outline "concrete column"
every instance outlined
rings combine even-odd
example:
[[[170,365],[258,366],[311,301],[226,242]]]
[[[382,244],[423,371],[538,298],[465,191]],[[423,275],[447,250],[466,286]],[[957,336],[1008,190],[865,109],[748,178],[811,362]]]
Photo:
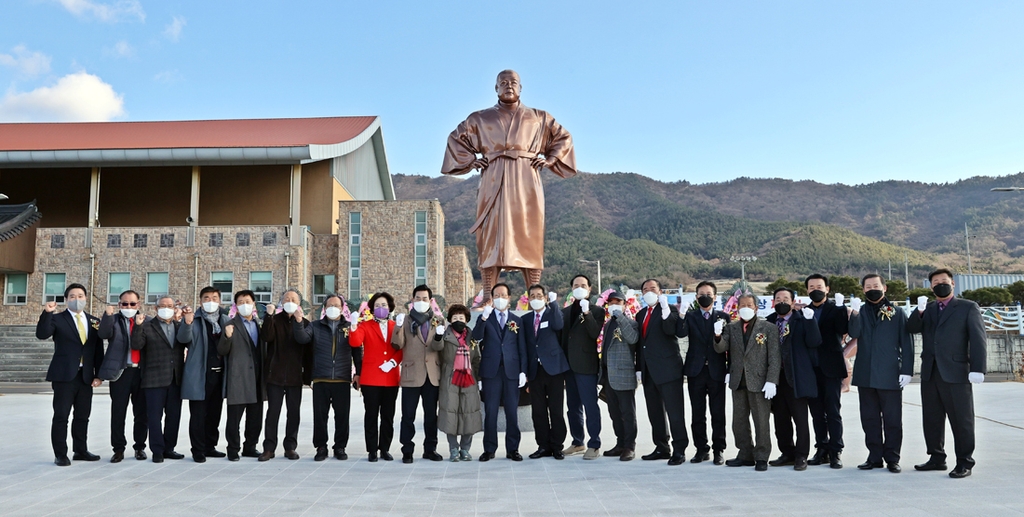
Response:
[[[192,166],[191,191],[190,216],[191,220],[189,224],[192,228],[198,226],[199,214],[200,175],[200,166]]]
[[[289,245],[294,246],[301,245],[302,240],[300,220],[301,180],[301,164],[292,165],[291,171],[290,194],[290,211],[289,234],[290,238]]]
[[[99,206],[100,178],[100,168],[94,166],[91,170],[90,195],[89,204],[88,227],[92,228],[96,227],[98,222]]]

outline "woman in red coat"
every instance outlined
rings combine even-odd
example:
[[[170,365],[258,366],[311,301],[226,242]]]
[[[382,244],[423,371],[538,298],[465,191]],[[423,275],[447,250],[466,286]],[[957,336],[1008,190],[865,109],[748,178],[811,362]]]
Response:
[[[367,304],[373,312],[374,319],[353,324],[348,343],[353,347],[363,347],[360,387],[363,397],[365,412],[364,423],[365,439],[369,462],[378,461],[378,451],[381,458],[387,461],[394,460],[389,450],[394,434],[394,418],[396,401],[399,392],[400,374],[398,365],[402,362],[402,351],[393,349],[391,342],[392,333],[395,323],[388,318],[395,308],[394,299],[390,294],[384,292],[374,294]]]

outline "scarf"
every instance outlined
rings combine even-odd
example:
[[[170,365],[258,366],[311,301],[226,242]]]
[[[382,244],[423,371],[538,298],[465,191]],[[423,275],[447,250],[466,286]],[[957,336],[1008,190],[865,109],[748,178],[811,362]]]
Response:
[[[411,329],[414,334],[420,332],[424,340],[427,341],[428,335],[425,333],[429,332],[429,323],[431,316],[430,312],[422,313],[415,310],[411,310],[408,315],[412,321],[411,325]],[[427,328],[420,328],[426,324]]]
[[[220,314],[221,314],[219,310],[213,313],[209,313],[204,310],[203,315],[204,319],[210,324],[211,328],[212,334],[217,335],[221,333],[221,329],[219,323]]]
[[[457,337],[458,343],[456,350],[452,380],[452,384],[461,388],[467,388],[476,384],[471,371],[470,348],[466,343],[466,337],[468,330],[460,334],[453,330],[452,333]]]

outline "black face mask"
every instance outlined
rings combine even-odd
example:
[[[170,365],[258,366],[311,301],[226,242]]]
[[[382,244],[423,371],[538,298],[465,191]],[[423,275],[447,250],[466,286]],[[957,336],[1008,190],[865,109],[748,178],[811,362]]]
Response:
[[[786,303],[779,303],[775,305],[775,310],[776,314],[780,316],[784,316],[791,311],[791,305]]]
[[[870,290],[865,293],[865,297],[869,302],[876,303],[880,301],[884,296],[884,292],[881,290],[874,289],[876,290]]]
[[[933,292],[937,298],[945,298],[949,296],[952,292],[953,288],[950,284],[935,284],[932,289]]]
[[[457,332],[461,333],[465,331],[467,327],[467,323],[460,321],[456,321],[451,323],[452,328]]]
[[[702,295],[697,297],[697,301],[700,306],[705,309],[710,307],[713,305],[714,301],[712,297],[707,295]]]
[[[826,292],[819,290],[814,290],[809,293],[810,300],[815,303],[821,303],[826,297]]]

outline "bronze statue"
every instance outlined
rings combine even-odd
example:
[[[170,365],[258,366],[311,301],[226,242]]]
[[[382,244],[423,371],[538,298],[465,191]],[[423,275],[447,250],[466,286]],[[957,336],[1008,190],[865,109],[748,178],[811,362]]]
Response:
[[[545,111],[523,106],[520,102],[521,85],[518,73],[510,69],[498,73],[495,88],[499,102],[496,106],[473,113],[449,135],[441,174],[461,175],[478,168],[481,172],[477,204],[477,219],[469,231],[476,235],[479,267],[483,283],[485,301],[490,299],[490,291],[502,270],[521,270],[527,285],[539,283],[544,264],[544,196],[540,173],[541,169],[547,169],[563,178],[574,176],[577,172],[571,135]]]

